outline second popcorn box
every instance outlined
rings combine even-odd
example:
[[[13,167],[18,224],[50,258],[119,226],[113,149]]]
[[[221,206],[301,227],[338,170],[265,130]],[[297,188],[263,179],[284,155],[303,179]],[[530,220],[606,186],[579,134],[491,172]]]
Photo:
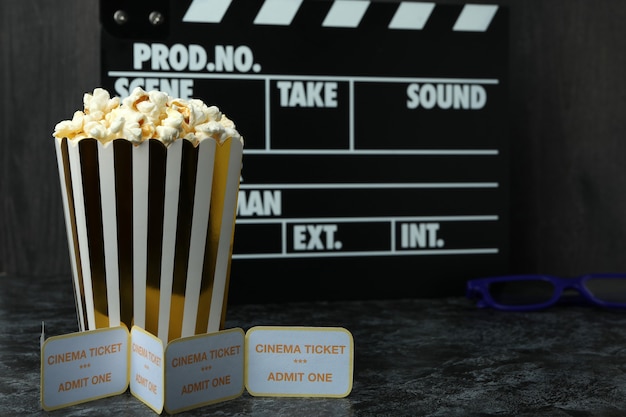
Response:
[[[233,123],[214,106],[208,106],[199,100],[175,99],[160,92],[137,89],[126,99],[111,98],[106,90],[96,88],[92,94],[84,94],[84,111],[77,111],[72,119],[58,123],[54,133],[73,277],[79,330],[88,330],[125,324],[129,327],[136,325],[157,336],[165,343],[177,338],[217,331],[223,327],[227,301],[238,191],[242,164],[243,142]]]

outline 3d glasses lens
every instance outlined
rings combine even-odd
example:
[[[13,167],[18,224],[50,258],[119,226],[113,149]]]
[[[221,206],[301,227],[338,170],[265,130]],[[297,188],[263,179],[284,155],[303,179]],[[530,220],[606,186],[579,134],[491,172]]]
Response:
[[[593,277],[584,281],[584,285],[591,295],[597,299],[605,302],[626,304],[626,280],[622,277]]]
[[[508,281],[498,282],[492,282],[489,286],[489,292],[493,300],[497,303],[502,305],[517,306],[523,306],[541,304],[547,302],[553,297],[555,288],[551,282],[539,279],[533,279],[531,280]]]

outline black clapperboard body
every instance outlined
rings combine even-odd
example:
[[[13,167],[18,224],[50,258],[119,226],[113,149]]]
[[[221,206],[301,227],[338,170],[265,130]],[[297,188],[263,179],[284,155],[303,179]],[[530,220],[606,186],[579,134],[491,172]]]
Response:
[[[174,97],[196,97],[217,106],[233,121],[245,140],[231,274],[229,303],[252,302],[426,297],[463,294],[467,279],[509,272],[508,75],[508,9],[497,5],[439,4],[408,1],[314,0],[290,1],[182,0],[139,2],[101,0],[102,86],[117,95],[126,96],[135,86],[166,91]],[[118,24],[113,17],[117,10],[126,10],[126,24]],[[148,16],[153,11],[161,12],[160,24],[152,25]]]

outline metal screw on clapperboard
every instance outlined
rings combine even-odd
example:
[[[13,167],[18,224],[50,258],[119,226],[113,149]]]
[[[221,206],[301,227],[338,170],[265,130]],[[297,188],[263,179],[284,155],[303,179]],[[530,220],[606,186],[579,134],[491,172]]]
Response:
[[[114,14],[114,20],[117,24],[121,25],[125,24],[128,20],[128,14],[126,11],[122,10],[117,10]]]
[[[163,23],[164,21],[164,16],[161,12],[155,11],[154,11],[149,14],[149,20],[152,25],[157,26]]]

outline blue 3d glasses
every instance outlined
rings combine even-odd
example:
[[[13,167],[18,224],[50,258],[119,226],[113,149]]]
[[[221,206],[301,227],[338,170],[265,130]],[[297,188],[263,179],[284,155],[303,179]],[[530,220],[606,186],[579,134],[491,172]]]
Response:
[[[489,307],[501,310],[514,311],[523,311],[543,309],[549,307],[570,296],[572,292],[577,295],[576,300],[581,300],[590,304],[607,308],[626,308],[626,274],[591,274],[573,278],[565,278],[547,275],[514,275],[474,279],[467,282],[467,297],[476,301],[478,307],[483,308]]]

